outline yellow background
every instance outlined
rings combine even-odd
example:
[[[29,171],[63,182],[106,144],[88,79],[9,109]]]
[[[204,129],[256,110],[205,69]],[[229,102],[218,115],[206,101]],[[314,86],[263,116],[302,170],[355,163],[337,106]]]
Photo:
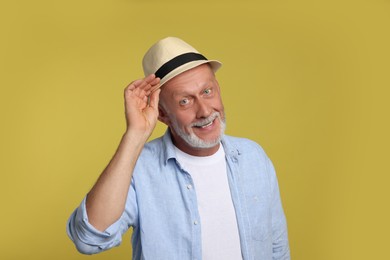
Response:
[[[250,1],[195,0],[191,1],[125,0],[50,1],[46,0],[24,1],[2,1],[0,8],[0,114],[0,202],[1,212],[0,259],[131,259],[130,234],[126,234],[121,247],[92,257],[79,254],[65,234],[65,225],[68,217],[92,185],[113,154],[124,130],[122,89],[131,81],[142,76],[141,59],[147,48],[158,39],[170,35],[184,38],[208,57],[220,60],[225,64],[218,73],[228,118],[227,134],[247,137],[257,141],[264,147],[276,166],[285,210],[288,220],[292,258],[298,260],[361,259],[386,259],[390,232],[389,185],[389,156],[390,18],[390,4],[389,0],[341,1],[266,0]],[[160,123],[152,137],[157,137],[165,131]]]

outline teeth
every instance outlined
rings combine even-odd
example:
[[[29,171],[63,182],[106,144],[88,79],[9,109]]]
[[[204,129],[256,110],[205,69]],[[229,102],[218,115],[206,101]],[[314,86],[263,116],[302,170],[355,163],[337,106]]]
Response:
[[[213,122],[212,121],[206,125],[200,127],[203,128],[210,126]]]

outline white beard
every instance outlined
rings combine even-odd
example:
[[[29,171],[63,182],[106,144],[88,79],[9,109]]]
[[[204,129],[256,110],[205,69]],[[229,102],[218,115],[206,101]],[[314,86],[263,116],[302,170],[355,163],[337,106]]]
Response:
[[[171,125],[174,131],[189,145],[194,148],[211,148],[215,146],[220,143],[222,136],[224,133],[226,127],[226,123],[224,119],[222,121],[220,113],[216,112],[212,114],[207,118],[201,121],[194,123],[189,126],[190,128],[196,126],[206,125],[211,122],[215,119],[219,120],[220,126],[220,133],[217,138],[213,140],[207,141],[201,139],[191,130],[189,134],[188,134],[181,129],[178,125],[176,118],[171,118],[172,125]]]

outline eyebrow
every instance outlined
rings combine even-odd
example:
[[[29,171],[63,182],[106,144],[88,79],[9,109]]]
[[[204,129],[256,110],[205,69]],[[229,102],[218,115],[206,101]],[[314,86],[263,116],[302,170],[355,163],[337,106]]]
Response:
[[[173,95],[171,96],[175,97],[180,96],[178,97],[189,96],[193,95],[193,93],[188,91],[181,91],[179,92],[173,93]],[[215,87],[213,83],[212,85],[212,81],[209,81],[204,84],[203,83],[204,87],[203,85],[201,89],[199,92],[202,92],[203,90],[208,89],[214,87]]]
[[[172,95],[174,98],[179,97],[183,97],[192,95],[192,94],[186,91],[180,91],[182,92],[177,92],[172,94]]]

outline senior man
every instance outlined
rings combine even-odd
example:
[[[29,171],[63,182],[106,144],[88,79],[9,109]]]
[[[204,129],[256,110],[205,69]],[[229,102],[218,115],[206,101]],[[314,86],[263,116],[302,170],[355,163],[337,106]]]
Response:
[[[175,37],[168,37],[157,42],[146,53],[143,60],[145,78],[132,82],[125,90],[124,96],[127,127],[116,153],[91,190],[70,217],[67,226],[67,232],[79,251],[86,254],[98,253],[121,244],[122,235],[132,226],[133,230],[132,239],[133,259],[175,259],[179,260],[194,259],[212,260],[263,259],[290,259],[286,222],[280,198],[277,180],[272,163],[260,146],[253,141],[224,135],[225,125],[225,115],[218,82],[214,74],[222,64],[218,61],[207,59],[189,44]],[[158,119],[169,127],[164,136],[147,143]]]

